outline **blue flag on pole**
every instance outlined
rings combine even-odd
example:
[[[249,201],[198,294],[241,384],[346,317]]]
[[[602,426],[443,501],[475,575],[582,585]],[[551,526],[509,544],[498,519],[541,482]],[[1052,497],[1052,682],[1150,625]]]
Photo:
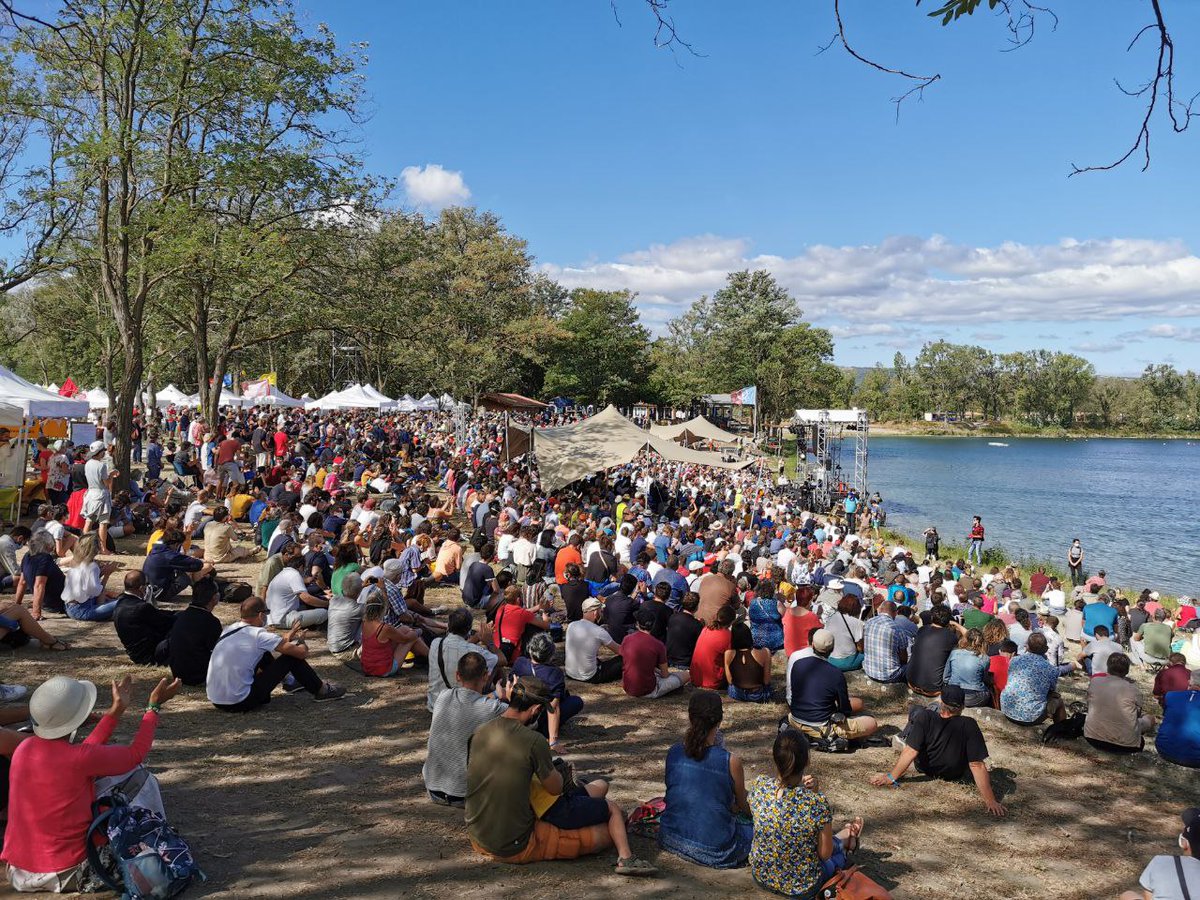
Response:
[[[731,393],[731,402],[736,405],[747,405],[756,406],[757,402],[757,391],[756,386],[750,386]]]

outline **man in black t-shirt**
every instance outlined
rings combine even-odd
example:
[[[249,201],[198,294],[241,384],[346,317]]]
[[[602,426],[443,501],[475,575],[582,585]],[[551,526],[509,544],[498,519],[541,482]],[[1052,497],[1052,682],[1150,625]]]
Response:
[[[687,592],[681,602],[682,609],[673,613],[668,621],[667,628],[666,644],[669,666],[679,668],[689,668],[698,638],[704,629],[704,624],[695,616],[699,605],[699,596],[693,592]],[[671,585],[665,581],[655,585],[655,593],[657,598],[660,588],[666,588],[665,593],[670,597]]]
[[[201,685],[205,683],[211,654],[221,636],[222,624],[212,612],[219,600],[215,593],[206,598],[196,598],[183,610],[176,613],[168,641],[170,667],[173,675],[188,685]]]
[[[668,632],[668,626],[674,612],[665,604],[670,595],[670,585],[663,583],[656,585],[654,595],[643,602],[642,608],[649,609],[654,615],[653,625],[649,629],[651,634],[657,639],[666,644]]]
[[[159,609],[144,599],[146,580],[143,572],[135,570],[126,574],[124,581],[124,593],[118,598],[112,619],[115,630],[131,661],[140,665],[166,665],[168,660],[168,638],[176,616],[174,612]]]
[[[950,609],[942,604],[930,610],[930,623],[918,630],[910,655],[906,673],[909,685],[914,692],[924,696],[937,697],[942,690],[944,669],[951,652],[957,647],[962,627],[953,621]]]
[[[995,798],[985,761],[989,755],[977,721],[960,716],[966,700],[963,689],[956,685],[944,685],[941,700],[936,707],[918,707],[911,710],[907,727],[899,735],[905,746],[892,771],[873,775],[869,781],[877,787],[900,787],[900,780],[913,764],[923,774],[949,781],[962,780],[969,771],[990,813],[996,816],[1004,816],[1007,810]]]

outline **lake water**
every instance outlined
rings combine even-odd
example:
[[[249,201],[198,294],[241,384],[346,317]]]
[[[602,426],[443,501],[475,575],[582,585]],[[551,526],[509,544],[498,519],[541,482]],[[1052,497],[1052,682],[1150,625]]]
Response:
[[[1065,570],[1065,554],[1072,538],[1079,537],[1085,547],[1085,570],[1106,569],[1110,583],[1138,589],[1143,587],[1196,596],[1200,589],[1200,442],[1141,440],[1063,440],[1004,438],[932,438],[871,436],[869,447],[869,486],[883,496],[890,526],[916,536],[932,524],[944,540],[964,545],[973,515],[980,515],[986,528],[988,546],[1001,545],[1010,556],[1052,560]],[[989,440],[1006,442],[1008,447],[989,447]]]

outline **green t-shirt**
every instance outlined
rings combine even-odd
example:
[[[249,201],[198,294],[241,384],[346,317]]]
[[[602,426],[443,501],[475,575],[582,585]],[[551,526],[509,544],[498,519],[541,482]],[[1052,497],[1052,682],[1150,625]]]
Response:
[[[482,848],[501,859],[521,853],[527,845],[535,823],[535,816],[530,803],[532,778],[544,779],[554,771],[552,755],[546,738],[512,718],[501,717],[479,727],[470,740],[467,770],[466,821],[471,839]]]
[[[974,606],[962,613],[962,621],[963,627],[969,630],[973,628],[982,629],[995,617]]]
[[[333,594],[338,596],[342,595],[341,587],[344,576],[349,573],[360,571],[361,567],[359,563],[350,563],[333,570],[330,581],[331,581],[330,588]]]
[[[1147,622],[1140,626],[1137,633],[1141,635],[1145,653],[1149,656],[1159,659],[1167,659],[1171,651],[1171,643],[1173,635],[1173,626],[1164,622]]]

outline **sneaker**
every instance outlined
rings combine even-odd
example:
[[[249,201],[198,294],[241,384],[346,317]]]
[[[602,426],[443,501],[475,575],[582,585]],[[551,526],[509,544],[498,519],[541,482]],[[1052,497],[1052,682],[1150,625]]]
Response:
[[[9,702],[19,700],[25,697],[29,690],[25,686],[5,684],[0,684],[0,702]]]
[[[342,698],[347,693],[345,688],[332,682],[326,681],[313,699],[317,702],[334,701]]]
[[[285,678],[282,684],[283,690],[289,694],[297,694],[306,690],[293,676],[289,674]]]
[[[433,607],[429,610],[433,616],[440,616],[447,612],[448,607],[444,606],[436,606],[438,607]]]

